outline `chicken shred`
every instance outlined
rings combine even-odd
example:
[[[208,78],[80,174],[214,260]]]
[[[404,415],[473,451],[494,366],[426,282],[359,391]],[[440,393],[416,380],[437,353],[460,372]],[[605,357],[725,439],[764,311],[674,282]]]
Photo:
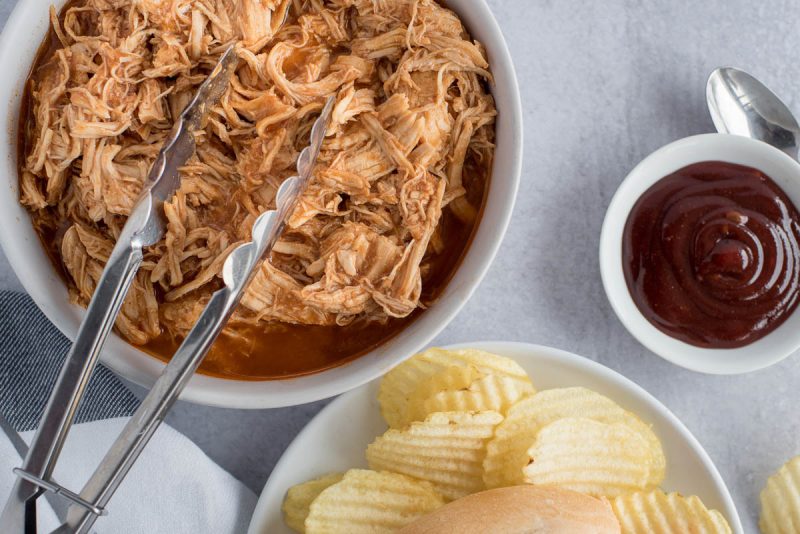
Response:
[[[220,103],[211,109],[206,127],[197,134],[197,152],[181,170],[182,186],[165,208],[166,235],[148,250],[115,327],[131,343],[143,345],[163,334],[184,336],[220,282],[221,265],[232,249],[247,239],[255,217],[273,206],[279,184],[294,173],[298,152],[308,143],[310,127],[328,95],[337,98],[315,173],[273,252],[246,291],[231,328],[238,322],[346,325],[357,319],[380,321],[407,316],[419,307],[426,264],[444,245],[437,226],[445,209],[463,224],[473,223],[480,205],[468,192],[481,177],[469,176],[469,159],[488,168],[494,151],[495,104],[486,87],[491,77],[484,48],[470,38],[457,16],[432,0],[73,0],[59,17],[51,11],[54,34],[62,44],[39,64],[31,79],[30,118],[25,129],[26,149],[20,175],[20,202],[31,211],[36,227],[57,237],[57,253],[67,274],[73,300],[86,306],[153,161],[174,121],[224,50],[235,42],[241,63]]]

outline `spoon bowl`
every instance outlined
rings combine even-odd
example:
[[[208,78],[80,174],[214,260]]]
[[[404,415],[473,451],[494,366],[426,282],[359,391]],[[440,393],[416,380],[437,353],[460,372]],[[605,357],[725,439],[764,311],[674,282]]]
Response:
[[[800,125],[790,110],[778,96],[753,76],[741,70],[730,67],[715,69],[707,81],[707,101],[710,113],[715,126],[719,132],[743,136],[762,141],[781,150],[794,159],[798,159],[800,144]]]

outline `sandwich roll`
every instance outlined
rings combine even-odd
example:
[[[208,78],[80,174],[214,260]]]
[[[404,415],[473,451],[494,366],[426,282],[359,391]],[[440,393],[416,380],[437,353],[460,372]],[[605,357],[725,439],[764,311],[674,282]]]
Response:
[[[399,534],[443,534],[447,533],[470,534],[588,534],[621,534],[620,526],[608,502],[576,492],[549,487],[540,487],[527,485],[493,489],[470,495],[452,502],[421,518],[400,530]]]

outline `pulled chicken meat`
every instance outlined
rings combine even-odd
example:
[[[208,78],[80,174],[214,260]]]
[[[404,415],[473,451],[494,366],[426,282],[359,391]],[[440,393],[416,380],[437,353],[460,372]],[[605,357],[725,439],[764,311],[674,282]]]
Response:
[[[177,337],[185,335],[213,291],[220,286],[220,269],[229,251],[248,238],[253,220],[272,206],[279,183],[294,173],[298,152],[308,143],[309,129],[326,97],[336,95],[332,119],[315,173],[277,246],[248,288],[233,322],[345,325],[359,318],[381,321],[407,316],[419,306],[422,285],[430,258],[446,249],[438,223],[445,209],[464,225],[474,222],[481,198],[469,200],[468,189],[476,179],[464,164],[469,158],[488,168],[493,152],[495,105],[485,86],[491,75],[483,47],[470,39],[457,16],[432,0],[81,0],[70,2],[60,15],[51,9],[52,32],[58,42],[31,75],[30,118],[25,124],[26,147],[20,175],[21,202],[31,211],[38,230],[55,235],[56,253],[68,277],[73,301],[86,305],[153,161],[175,119],[228,45],[236,42],[240,64],[230,86],[197,137],[197,154],[181,169],[182,186],[165,208],[166,236],[148,250],[115,327],[131,343],[144,345],[164,333]]]

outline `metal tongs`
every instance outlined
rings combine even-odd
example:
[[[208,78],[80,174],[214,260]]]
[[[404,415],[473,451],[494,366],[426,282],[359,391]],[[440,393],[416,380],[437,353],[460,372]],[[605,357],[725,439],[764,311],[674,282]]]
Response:
[[[322,144],[334,99],[329,98],[311,131],[310,145],[301,152],[297,164],[298,175],[283,181],[276,195],[276,209],[262,213],[253,224],[251,241],[240,245],[227,258],[222,268],[223,287],[214,293],[199,318],[137,410],[79,493],[72,492],[52,480],[53,471],[102,348],[143,258],[143,248],[157,243],[165,233],[163,204],[170,200],[180,185],[179,169],[195,151],[194,132],[200,130],[208,111],[222,96],[238,63],[236,51],[230,46],[179,118],[154,163],[143,191],[120,235],[98,283],[72,348],[65,361],[23,466],[14,470],[18,478],[0,518],[0,532],[11,534],[36,534],[36,500],[47,491],[59,494],[70,502],[65,521],[54,533],[87,533],[98,517],[106,514],[106,505],[228,321],[249,282],[276,242],[310,177]]]

